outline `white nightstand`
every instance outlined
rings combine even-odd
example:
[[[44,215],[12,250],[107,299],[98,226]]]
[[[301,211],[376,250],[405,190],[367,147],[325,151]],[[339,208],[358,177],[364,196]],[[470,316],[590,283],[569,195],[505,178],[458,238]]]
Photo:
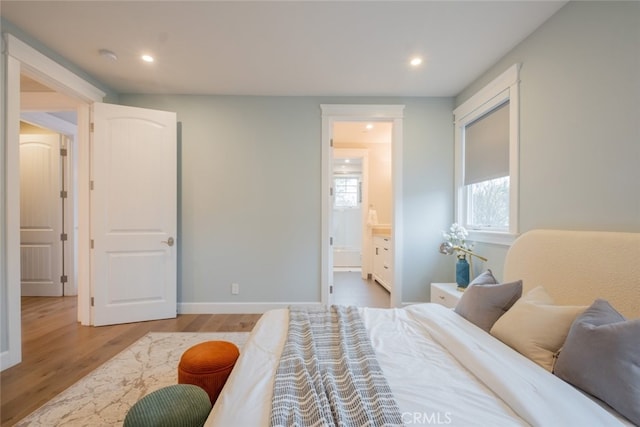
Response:
[[[463,292],[457,290],[457,283],[431,283],[430,289],[431,293],[430,302],[437,303],[449,308],[454,308],[462,296]]]

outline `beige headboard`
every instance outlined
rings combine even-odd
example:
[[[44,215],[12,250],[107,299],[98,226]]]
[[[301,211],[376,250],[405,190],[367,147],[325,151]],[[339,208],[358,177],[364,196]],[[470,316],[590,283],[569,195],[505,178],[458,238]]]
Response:
[[[534,230],[525,233],[516,240],[508,251],[505,261],[504,281],[523,280],[524,293],[537,286],[543,286],[554,299],[556,304],[590,305],[596,298],[606,299],[627,318],[640,318],[640,233],[601,232],[550,230]]]

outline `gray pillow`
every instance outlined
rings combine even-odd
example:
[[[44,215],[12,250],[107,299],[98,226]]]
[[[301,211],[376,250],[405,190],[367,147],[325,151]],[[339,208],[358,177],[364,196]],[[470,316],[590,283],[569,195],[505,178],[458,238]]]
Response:
[[[477,285],[479,284],[470,285],[464,292],[454,311],[461,316],[488,332],[496,321],[519,299],[522,294],[522,281],[520,280],[515,282],[491,285]]]
[[[475,285],[499,284],[498,283],[498,282],[494,276],[493,275],[491,270],[487,268],[487,270],[479,275],[475,278],[473,280],[468,286]]]
[[[576,318],[569,331],[567,338],[554,367],[554,373],[567,382],[607,403],[619,413],[640,426],[640,319],[627,320],[620,314],[605,300],[598,299],[581,315]]]

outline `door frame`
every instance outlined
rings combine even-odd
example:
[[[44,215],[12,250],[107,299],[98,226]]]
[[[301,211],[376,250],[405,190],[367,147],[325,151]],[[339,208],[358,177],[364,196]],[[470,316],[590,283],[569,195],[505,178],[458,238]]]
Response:
[[[332,150],[333,127],[335,122],[354,121],[373,122],[377,121],[392,122],[392,215],[391,223],[392,227],[391,240],[393,256],[392,264],[393,274],[393,286],[390,295],[390,306],[395,307],[401,306],[402,296],[402,259],[403,239],[402,216],[403,212],[402,199],[402,164],[403,142],[403,115],[404,105],[385,105],[321,104],[322,120],[322,131],[321,146],[322,156],[321,175],[322,212],[321,237],[321,303],[328,306],[331,302],[330,288],[333,284],[333,267],[331,237],[331,219],[332,199],[331,190],[333,173],[332,168],[333,159]]]
[[[0,354],[0,371],[21,362],[22,358],[20,284],[20,218],[19,133],[20,111],[20,75],[24,74],[44,84],[60,93],[78,101],[78,190],[78,318],[82,324],[88,324],[90,308],[89,285],[89,163],[89,103],[103,100],[106,93],[12,35],[5,32],[4,37],[6,52],[6,91],[6,115],[5,136],[6,148],[4,161],[5,171],[5,234],[4,275],[3,280],[7,288],[6,308],[7,312],[7,349]]]

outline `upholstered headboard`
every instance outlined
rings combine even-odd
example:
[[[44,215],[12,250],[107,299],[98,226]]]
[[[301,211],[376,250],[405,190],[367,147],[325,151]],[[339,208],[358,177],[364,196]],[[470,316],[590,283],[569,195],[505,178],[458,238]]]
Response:
[[[640,318],[640,233],[602,232],[551,230],[533,230],[522,235],[513,243],[506,256],[504,270],[504,281],[523,280],[524,293],[537,286],[543,286],[558,304],[590,305],[596,298],[606,299],[620,312],[628,318]]]

